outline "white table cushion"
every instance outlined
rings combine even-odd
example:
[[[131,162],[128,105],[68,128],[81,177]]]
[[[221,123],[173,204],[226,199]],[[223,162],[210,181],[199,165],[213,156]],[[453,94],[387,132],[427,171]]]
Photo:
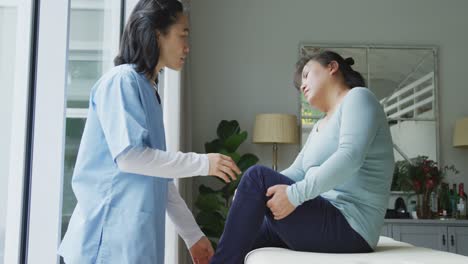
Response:
[[[298,264],[313,264],[318,263],[335,264],[342,264],[346,263],[353,264],[418,264],[426,263],[443,264],[468,264],[468,257],[447,252],[439,251],[427,248],[417,247],[407,243],[400,242],[388,237],[381,236],[377,247],[375,251],[371,253],[339,254],[333,253],[325,253],[303,252],[295,251],[287,249],[270,247],[257,249],[250,252],[245,259],[245,264],[287,264],[291,263]]]

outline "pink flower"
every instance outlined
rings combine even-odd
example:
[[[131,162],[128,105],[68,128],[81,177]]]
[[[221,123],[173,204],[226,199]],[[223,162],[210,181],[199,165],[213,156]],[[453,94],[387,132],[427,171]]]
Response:
[[[426,189],[430,190],[431,189],[434,187],[434,182],[432,178],[431,178],[427,180],[426,181]]]

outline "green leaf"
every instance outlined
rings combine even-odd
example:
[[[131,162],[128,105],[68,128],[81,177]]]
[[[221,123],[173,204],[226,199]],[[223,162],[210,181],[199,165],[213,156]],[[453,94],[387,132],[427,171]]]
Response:
[[[206,235],[213,236],[218,236],[218,237],[222,234],[224,227],[225,218],[218,212],[210,212],[202,211],[197,215],[196,219],[197,223],[204,229],[208,231]]]
[[[248,133],[245,131],[242,132],[238,134],[234,134],[228,137],[224,142],[224,147],[230,152],[235,152],[240,145],[247,139]]]
[[[222,207],[224,206],[224,202],[222,198],[220,193],[207,193],[203,194],[200,194],[197,199],[195,203],[195,204],[200,210],[209,212],[213,212],[218,210]]]
[[[223,148],[223,144],[222,143],[219,139],[216,139],[210,142],[205,143],[205,152],[208,153],[219,153],[219,151]]]
[[[202,194],[212,193],[216,193],[218,191],[213,190],[212,188],[208,187],[207,186],[202,184],[202,185],[199,186],[199,192]]]
[[[249,168],[250,167],[256,164],[259,160],[259,159],[256,155],[249,153],[242,155],[238,163],[237,164],[240,170],[243,172]]]
[[[234,134],[238,134],[240,132],[240,128],[239,123],[235,120],[229,121],[225,120],[222,120],[218,126],[217,131],[218,138],[222,140],[223,142],[232,135]]]
[[[204,226],[200,227],[202,231],[210,240],[211,242],[211,239],[217,237],[219,235],[217,231],[214,231],[208,227],[202,227]]]
[[[233,196],[234,192],[238,185],[240,181],[242,175],[239,175],[237,179],[234,181],[233,181],[222,188],[222,195],[224,199],[228,200]]]
[[[222,215],[224,219],[227,219],[227,217],[229,210],[227,207],[222,207],[218,212]]]

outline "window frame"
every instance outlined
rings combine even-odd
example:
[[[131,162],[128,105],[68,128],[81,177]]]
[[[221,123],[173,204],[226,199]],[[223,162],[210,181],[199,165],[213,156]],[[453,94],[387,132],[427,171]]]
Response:
[[[36,1],[28,0],[21,1],[1,1],[2,6],[7,7],[16,7],[17,13],[17,26],[16,31],[21,33],[16,35],[16,42],[15,67],[12,116],[10,146],[7,200],[6,212],[4,253],[3,258],[4,263],[17,263],[23,259],[25,250],[24,243],[26,235],[25,227],[27,216],[25,209],[27,208],[28,200],[29,172],[30,164],[32,130],[31,129],[33,108],[32,103],[34,99],[34,82],[35,56],[37,44],[34,37],[37,33],[38,17]]]

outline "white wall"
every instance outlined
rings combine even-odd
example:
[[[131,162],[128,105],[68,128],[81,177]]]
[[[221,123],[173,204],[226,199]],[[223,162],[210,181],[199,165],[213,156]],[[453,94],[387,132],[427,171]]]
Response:
[[[1,94],[0,99],[0,118],[2,130],[0,128],[0,264],[3,263],[3,255],[7,197],[7,192],[9,165],[10,140],[11,118],[14,74],[14,70],[15,52],[16,28],[16,12],[15,8],[0,7],[0,90]]]
[[[255,114],[263,112],[298,113],[298,97],[292,86],[292,73],[298,54],[298,47],[300,42],[325,43],[439,45],[441,137],[441,164],[454,164],[463,174],[455,180],[468,183],[468,149],[456,149],[451,146],[454,120],[468,115],[466,100],[468,96],[467,69],[468,25],[468,1],[462,0],[443,1],[431,0],[349,0],[345,1],[335,0],[234,0],[203,0],[193,1],[191,9],[192,28],[191,71],[193,134],[193,151],[204,152],[204,143],[214,138],[217,124],[221,119],[237,119],[249,133],[249,141],[241,147],[241,152],[252,152],[260,156],[262,164],[269,165],[271,161],[271,147],[251,144],[252,130]],[[279,169],[283,169],[291,163],[299,150],[298,146],[280,146]],[[199,192],[194,189],[194,196]],[[196,179],[200,182],[207,179]]]

